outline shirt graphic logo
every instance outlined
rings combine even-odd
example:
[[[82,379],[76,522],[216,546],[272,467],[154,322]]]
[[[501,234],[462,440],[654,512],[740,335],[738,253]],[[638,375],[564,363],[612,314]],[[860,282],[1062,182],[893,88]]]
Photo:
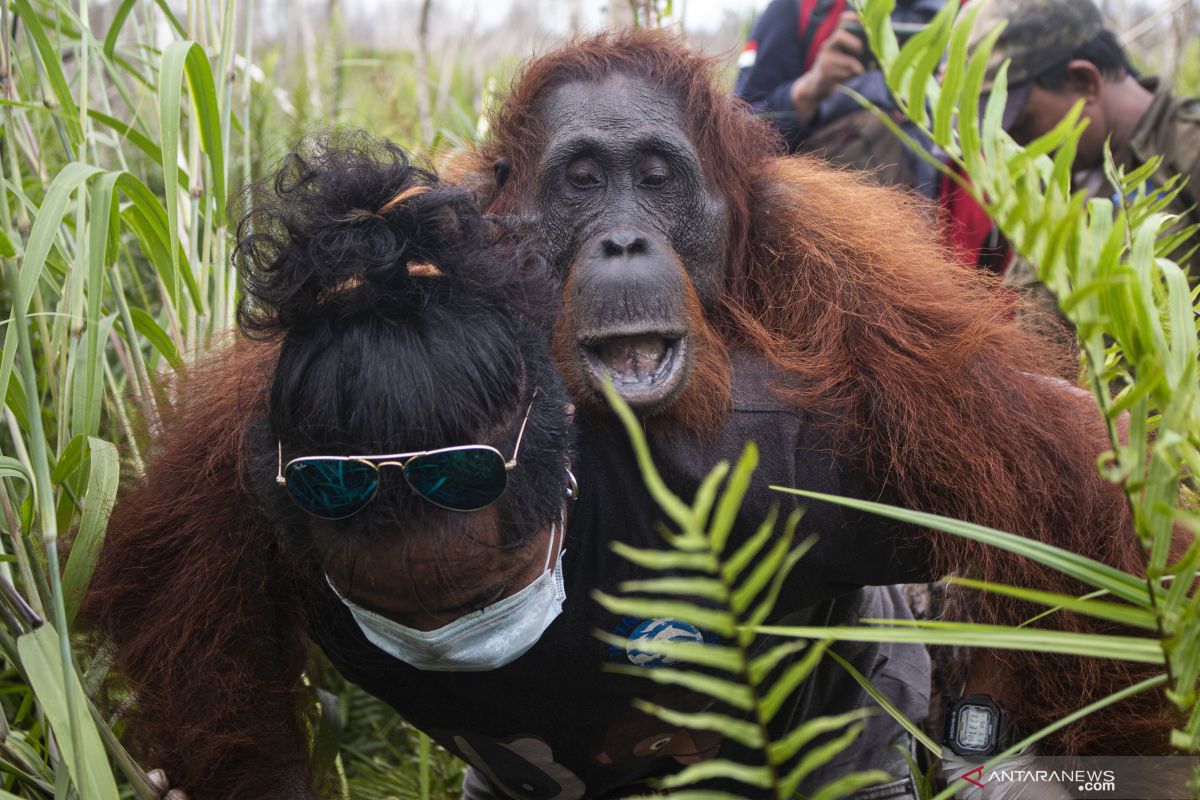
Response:
[[[642,651],[637,648],[638,643],[649,641],[655,642],[670,641],[703,643],[706,639],[699,629],[688,623],[677,620],[659,618],[642,621],[629,635],[625,653],[630,661],[637,666],[654,667],[666,666],[678,660],[662,654]]]

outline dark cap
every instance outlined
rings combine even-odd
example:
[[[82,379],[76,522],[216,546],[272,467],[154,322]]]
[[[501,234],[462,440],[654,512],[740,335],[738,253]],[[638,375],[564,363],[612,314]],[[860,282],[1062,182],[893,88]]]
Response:
[[[1006,59],[1011,59],[1007,79],[1011,87],[1041,76],[1056,65],[1068,59],[1075,50],[1101,33],[1105,27],[1103,16],[1092,0],[991,0],[986,2],[975,23],[971,37],[971,50],[1003,21],[1008,22],[991,55],[985,78],[984,90],[989,91],[1000,67]]]

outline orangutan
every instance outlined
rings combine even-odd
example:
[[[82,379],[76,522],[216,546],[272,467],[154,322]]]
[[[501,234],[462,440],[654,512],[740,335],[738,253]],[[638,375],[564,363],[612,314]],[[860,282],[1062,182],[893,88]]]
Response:
[[[1009,531],[1070,548],[1136,573],[1142,562],[1121,491],[1098,476],[1094,460],[1107,444],[1095,407],[1051,377],[1071,375],[1072,357],[1024,329],[991,277],[966,271],[941,249],[916,201],[803,158],[784,158],[773,131],[727,95],[716,79],[716,63],[661,34],[635,31],[587,38],[529,62],[493,118],[490,138],[454,165],[456,179],[542,251],[563,282],[564,309],[554,337],[556,362],[585,419],[608,415],[598,388],[606,375],[646,422],[653,441],[699,447],[722,438],[740,381],[770,381],[766,393],[795,409],[834,462],[863,477],[860,494]],[[181,385],[182,411],[166,423],[145,481],[118,501],[83,615],[139,698],[130,733],[184,788],[213,787],[226,798],[249,787],[276,786],[279,797],[304,796],[304,742],[294,716],[306,639],[296,584],[270,526],[259,515],[245,454],[247,430],[261,415],[275,357],[273,346],[241,343]],[[1017,652],[985,653],[975,659],[975,676],[1010,676],[992,687],[1022,731],[1029,731],[1141,678],[1142,669],[1121,662]],[[858,552],[843,542],[847,574],[825,577],[854,587],[853,562],[916,556],[929,578],[951,573],[1079,595],[1084,587],[1032,562],[946,535],[925,531],[910,548]],[[1164,749],[1170,722],[1163,698],[1146,693],[1064,729],[1042,744],[1048,753],[1150,753]],[[997,596],[980,596],[963,608],[977,622],[1017,624],[1035,613],[1029,607]],[[1061,612],[1051,619],[1060,630],[1109,631],[1112,626]]]
[[[487,209],[519,218],[566,281],[566,310],[556,333],[556,357],[578,405],[589,413],[604,414],[600,383],[606,371],[623,397],[657,429],[717,427],[729,402],[728,352],[746,349],[771,362],[788,376],[776,393],[821,421],[836,453],[852,459],[869,477],[873,492],[912,508],[962,519],[1066,547],[1137,574],[1143,564],[1121,489],[1098,476],[1094,459],[1109,447],[1099,413],[1086,395],[1063,388],[1078,367],[1074,355],[1028,329],[1014,317],[1014,298],[998,290],[991,275],[956,268],[916,201],[802,157],[783,158],[769,128],[729,98],[713,76],[716,63],[656,34],[633,32],[588,39],[528,63],[496,115],[489,139],[456,165],[461,182],[474,186]],[[1150,673],[1124,662],[1010,652],[986,654],[976,673],[983,686],[1001,674],[1015,676],[1004,695],[1020,729],[1029,732]],[[1169,725],[1161,697],[1147,695],[1065,728],[1040,746],[1049,753],[1151,752],[1163,749]],[[1048,568],[960,538],[928,532],[931,576],[958,574],[1078,595],[1088,589]],[[972,598],[971,618],[981,623],[1019,624],[1039,610],[998,596]],[[1110,630],[1109,626],[1084,617],[1058,614],[1052,624],[1063,630]]]

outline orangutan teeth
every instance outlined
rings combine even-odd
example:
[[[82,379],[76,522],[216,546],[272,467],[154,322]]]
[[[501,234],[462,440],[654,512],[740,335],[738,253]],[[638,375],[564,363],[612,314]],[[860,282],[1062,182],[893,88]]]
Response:
[[[597,394],[601,394],[603,385],[610,382],[620,396],[640,413],[652,412],[664,398],[669,398],[677,391],[688,371],[689,356],[686,336],[674,336],[656,331],[623,336],[619,335],[579,342],[586,379]]]
[[[596,353],[616,382],[627,384],[634,383],[652,383],[659,375],[671,352],[671,346],[667,339],[656,336],[637,336],[613,339],[596,346]]]

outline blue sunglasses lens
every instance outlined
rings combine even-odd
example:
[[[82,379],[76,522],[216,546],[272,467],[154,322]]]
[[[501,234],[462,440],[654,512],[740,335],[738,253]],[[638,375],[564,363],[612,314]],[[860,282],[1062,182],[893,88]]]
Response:
[[[290,463],[285,470],[286,488],[296,504],[305,511],[315,516],[330,520],[342,519],[358,512],[374,497],[379,485],[379,473],[373,465],[364,462],[329,459],[315,459]]]
[[[405,478],[413,490],[430,502],[451,510],[468,511],[485,507],[496,501],[504,493],[507,483],[507,473],[503,459],[495,450],[479,447],[433,453],[416,457],[407,463],[404,469]]]

